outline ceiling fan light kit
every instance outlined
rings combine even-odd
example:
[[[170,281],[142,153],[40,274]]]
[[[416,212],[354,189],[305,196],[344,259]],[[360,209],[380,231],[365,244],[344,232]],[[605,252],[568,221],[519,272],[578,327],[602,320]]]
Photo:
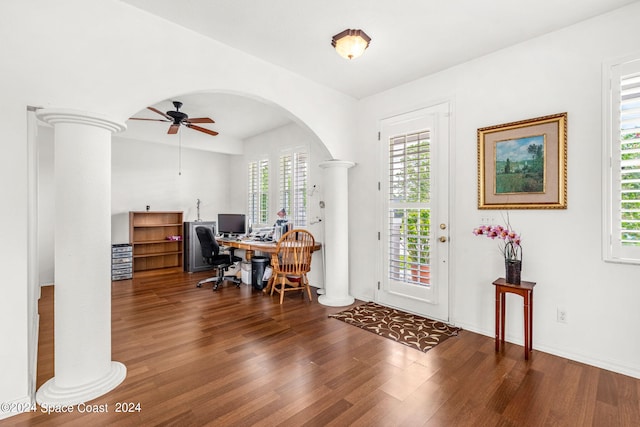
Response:
[[[168,111],[164,113],[153,107],[146,107],[150,110],[164,117],[164,119],[130,118],[132,120],[158,121],[165,122],[172,122],[167,133],[170,134],[177,134],[181,125],[182,125],[194,130],[214,136],[218,135],[218,132],[195,125],[194,123],[216,123],[213,119],[207,117],[203,118],[190,118],[186,113],[179,111],[183,104],[178,101],[172,101],[176,111]]]
[[[358,57],[362,55],[369,45],[371,38],[363,31],[359,29],[347,29],[338,34],[334,35],[332,38],[332,45],[336,50],[339,55],[350,60]]]

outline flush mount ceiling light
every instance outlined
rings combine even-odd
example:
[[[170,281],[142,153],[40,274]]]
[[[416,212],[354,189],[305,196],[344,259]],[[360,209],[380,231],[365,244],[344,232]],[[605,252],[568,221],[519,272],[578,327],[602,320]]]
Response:
[[[359,29],[347,29],[332,37],[332,45],[336,50],[338,54],[347,59],[353,59],[362,55],[372,39],[363,31]]]

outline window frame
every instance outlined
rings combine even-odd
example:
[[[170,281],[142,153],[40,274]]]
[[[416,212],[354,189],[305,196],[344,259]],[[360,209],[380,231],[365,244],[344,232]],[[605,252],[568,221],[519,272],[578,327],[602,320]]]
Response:
[[[306,228],[309,224],[309,187],[310,155],[308,147],[299,146],[289,149],[282,150],[279,154],[278,159],[278,210],[282,208],[286,210],[289,220],[295,228]],[[304,174],[302,186],[298,181],[301,177],[298,169],[300,164],[299,156],[304,156],[302,162],[304,162]],[[291,164],[290,171],[283,171],[283,162],[285,158],[289,158]],[[291,178],[291,187],[286,189],[284,184]],[[303,192],[302,196],[295,194],[299,191]]]
[[[602,253],[604,261],[608,262],[632,264],[640,264],[640,246],[623,246],[621,235],[621,209],[620,204],[622,191],[619,177],[622,164],[622,154],[620,140],[621,129],[620,121],[621,117],[620,108],[621,77],[633,74],[640,74],[640,51],[632,55],[603,63],[603,162],[603,219],[602,242]]]
[[[269,216],[270,208],[269,204],[270,200],[270,187],[271,173],[270,162],[268,156],[264,156],[251,160],[247,162],[247,211],[248,223],[252,225],[261,224],[267,224],[269,220]],[[262,167],[266,167],[267,175],[265,180],[260,180]],[[257,197],[257,201],[253,199]]]

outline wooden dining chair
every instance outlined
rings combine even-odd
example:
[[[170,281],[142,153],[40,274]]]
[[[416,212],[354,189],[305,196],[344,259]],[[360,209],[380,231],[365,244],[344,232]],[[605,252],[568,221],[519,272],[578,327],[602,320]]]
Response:
[[[272,296],[274,291],[280,293],[280,304],[282,304],[285,292],[294,291],[302,291],[306,290],[310,301],[313,301],[307,275],[310,270],[313,249],[315,244],[315,240],[312,234],[305,230],[299,229],[294,229],[284,234],[277,243],[276,253],[272,254],[271,265],[273,269],[273,273],[271,291]]]

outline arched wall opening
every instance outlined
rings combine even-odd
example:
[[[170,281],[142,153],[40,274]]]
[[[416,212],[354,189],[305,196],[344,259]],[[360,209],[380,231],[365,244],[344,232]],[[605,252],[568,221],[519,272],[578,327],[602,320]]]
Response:
[[[187,129],[181,129],[177,135],[167,135],[168,122],[160,122],[127,120],[127,131],[112,135],[112,190],[111,194],[112,244],[127,243],[129,239],[128,211],[145,210],[183,210],[185,222],[197,219],[196,202],[200,200],[200,212],[202,220],[215,220],[219,212],[246,212],[246,162],[260,156],[271,156],[273,167],[277,169],[277,154],[280,150],[301,147],[310,150],[309,188],[312,189],[309,202],[309,229],[320,242],[324,237],[324,212],[320,207],[324,191],[321,171],[317,164],[332,158],[328,149],[319,138],[301,119],[282,107],[257,96],[235,91],[198,91],[186,94],[174,95],[161,101],[154,99],[137,107],[130,117],[164,118],[146,108],[151,105],[162,111],[172,109],[171,100],[179,100],[184,103],[182,109],[192,117],[212,116],[216,123],[212,125],[203,125],[220,132],[214,137]],[[53,131],[50,126],[39,126],[38,139],[39,191],[39,211],[53,212],[54,169],[53,164]],[[49,215],[39,215],[39,283],[45,286],[54,282],[54,253],[53,218]],[[277,211],[277,181],[273,180],[270,211],[274,218]],[[244,123],[252,125],[249,133],[241,131]],[[323,279],[320,275],[315,282],[322,285]]]
[[[113,229],[118,227],[117,217],[128,218],[128,211],[142,210],[151,205],[149,199],[157,201],[152,210],[179,210],[188,212],[184,220],[194,220],[189,209],[185,207],[184,200],[191,198],[195,203],[197,191],[213,193],[211,198],[216,204],[213,208],[219,213],[236,209],[245,210],[239,198],[229,197],[232,193],[247,194],[242,180],[245,176],[243,165],[251,154],[244,152],[237,154],[219,153],[215,151],[178,147],[156,142],[153,137],[146,140],[111,135],[111,158],[112,243],[129,242],[128,224],[121,229],[121,237],[114,236]],[[39,195],[38,211],[56,211],[55,205],[59,194],[53,184],[58,173],[65,174],[64,170],[56,172],[53,146],[59,143],[56,133],[50,127],[42,125],[38,133]],[[304,140],[308,150],[316,153],[316,164],[327,159],[328,151],[310,131],[291,120],[287,120],[273,129],[269,129],[241,140],[242,144],[249,147],[260,146],[260,141],[268,140],[287,139],[298,145]],[[51,271],[51,278],[40,277],[41,284],[52,284],[58,278],[55,270],[62,271],[56,259],[55,248],[60,246],[52,239],[40,239],[39,243],[50,242],[51,248],[40,248],[39,263],[51,262],[51,268],[39,267],[39,272]],[[60,376],[56,369],[55,377],[38,389],[39,401],[46,401],[56,395],[55,385]],[[59,223],[47,224],[40,222],[38,228],[41,237],[50,234],[48,228],[59,230]],[[120,367],[118,373],[118,384],[126,369],[120,362],[113,361],[110,365]],[[165,160],[175,156],[177,147],[180,160],[179,165]],[[317,263],[318,276],[323,279],[324,265]],[[116,211],[115,205],[124,207],[123,212]],[[68,357],[63,360],[62,366],[68,366]],[[217,192],[210,187],[217,181]],[[37,215],[39,219],[51,218],[44,215]],[[274,152],[272,146],[267,148],[267,152]],[[56,336],[64,332],[56,330]],[[56,197],[51,197],[51,193],[56,193]],[[291,135],[288,139],[282,135]],[[236,179],[239,170],[240,179]],[[316,187],[322,184],[312,184]],[[50,257],[44,255],[50,253]]]

